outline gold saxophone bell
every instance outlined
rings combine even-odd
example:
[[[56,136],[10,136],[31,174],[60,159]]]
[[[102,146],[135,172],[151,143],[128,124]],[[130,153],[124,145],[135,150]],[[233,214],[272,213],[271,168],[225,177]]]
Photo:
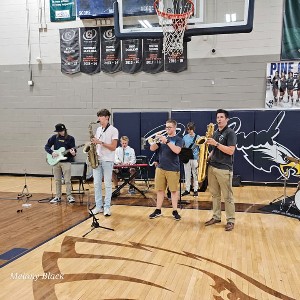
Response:
[[[206,143],[207,139],[207,138],[203,136],[201,137],[200,138],[196,140],[195,144],[197,145],[201,145],[205,143]]]
[[[85,144],[83,148],[83,153],[85,153],[85,154],[89,152],[91,147],[90,148],[91,143],[89,142]]]

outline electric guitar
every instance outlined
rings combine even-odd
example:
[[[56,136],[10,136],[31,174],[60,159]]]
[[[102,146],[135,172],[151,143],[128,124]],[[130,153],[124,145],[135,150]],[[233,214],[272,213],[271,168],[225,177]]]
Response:
[[[56,165],[59,161],[68,159],[64,156],[71,151],[69,150],[71,149],[66,150],[65,147],[62,147],[57,150],[55,150],[53,151],[59,155],[56,157],[52,157],[52,154],[47,153],[47,155],[46,160],[48,164],[52,166]],[[82,144],[80,145],[72,148],[75,149],[85,146],[84,145],[86,144]]]

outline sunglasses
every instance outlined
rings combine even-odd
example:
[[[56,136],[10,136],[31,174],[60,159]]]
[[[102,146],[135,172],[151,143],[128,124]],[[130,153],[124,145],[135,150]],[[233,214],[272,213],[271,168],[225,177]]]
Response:
[[[21,209],[16,211],[18,212],[16,213],[22,213],[24,211]]]

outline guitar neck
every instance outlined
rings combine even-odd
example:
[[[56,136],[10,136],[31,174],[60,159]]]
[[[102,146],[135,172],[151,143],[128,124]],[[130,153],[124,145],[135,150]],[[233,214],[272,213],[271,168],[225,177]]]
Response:
[[[73,148],[65,150],[62,154],[63,156],[70,152],[71,149],[77,149],[84,146],[86,144],[81,144],[81,145],[73,147]]]

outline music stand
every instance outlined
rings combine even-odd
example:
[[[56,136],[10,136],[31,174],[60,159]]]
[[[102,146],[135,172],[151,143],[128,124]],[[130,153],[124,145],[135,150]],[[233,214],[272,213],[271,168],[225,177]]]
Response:
[[[83,235],[82,237],[84,237],[91,232],[96,228],[102,228],[108,230],[114,231],[114,229],[102,226],[101,227],[98,221],[99,219],[96,218],[91,209],[89,209],[89,212],[92,217],[92,226],[91,224],[92,229]]]
[[[278,197],[272,201],[271,200],[270,205],[277,201],[281,199],[280,210],[281,212],[283,208],[283,207],[285,204],[286,199],[288,199],[288,198],[292,201],[293,201],[289,195],[288,197],[286,192],[287,182],[288,178],[289,180],[288,174],[285,173],[283,174],[278,179],[282,178],[283,180],[283,195],[282,195]]]

